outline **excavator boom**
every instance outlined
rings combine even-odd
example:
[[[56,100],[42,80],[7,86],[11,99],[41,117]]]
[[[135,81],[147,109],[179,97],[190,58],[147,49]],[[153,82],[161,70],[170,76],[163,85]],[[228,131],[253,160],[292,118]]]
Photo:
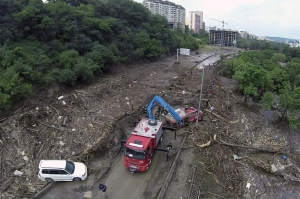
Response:
[[[183,124],[182,119],[176,111],[166,102],[159,96],[156,95],[149,104],[147,108],[147,112],[149,120],[150,119],[155,119],[155,118],[152,113],[152,110],[153,108],[156,104],[157,103],[161,104],[174,118],[181,126]]]

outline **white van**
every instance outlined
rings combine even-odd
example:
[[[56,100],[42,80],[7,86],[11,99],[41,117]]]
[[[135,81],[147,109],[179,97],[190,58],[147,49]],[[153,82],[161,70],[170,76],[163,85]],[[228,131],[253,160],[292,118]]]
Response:
[[[82,163],[69,161],[67,160],[41,160],[39,164],[39,170],[38,177],[43,181],[51,182],[56,181],[78,181],[85,180],[87,177],[87,166]]]

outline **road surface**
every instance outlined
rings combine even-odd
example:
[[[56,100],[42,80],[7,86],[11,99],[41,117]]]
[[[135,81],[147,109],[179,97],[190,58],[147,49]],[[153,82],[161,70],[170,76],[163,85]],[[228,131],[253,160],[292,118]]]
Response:
[[[104,183],[108,187],[107,191],[107,195],[108,195],[110,199],[120,199],[124,198],[131,199],[141,199],[143,198],[143,194],[146,187],[147,183],[151,178],[151,175],[155,169],[156,166],[158,161],[158,156],[154,156],[151,167],[150,168],[147,172],[131,174],[124,166],[123,163],[123,158],[118,156],[117,163],[114,168],[111,168],[111,172],[109,173],[108,177]],[[98,197],[96,195],[95,199],[100,197]]]

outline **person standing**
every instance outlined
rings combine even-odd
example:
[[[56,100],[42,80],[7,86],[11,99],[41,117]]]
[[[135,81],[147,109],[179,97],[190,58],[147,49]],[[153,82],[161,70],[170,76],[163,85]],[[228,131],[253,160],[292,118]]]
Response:
[[[109,198],[108,197],[106,193],[106,189],[107,189],[106,185],[102,184],[100,184],[99,187],[99,191],[102,191],[104,195],[105,199]]]

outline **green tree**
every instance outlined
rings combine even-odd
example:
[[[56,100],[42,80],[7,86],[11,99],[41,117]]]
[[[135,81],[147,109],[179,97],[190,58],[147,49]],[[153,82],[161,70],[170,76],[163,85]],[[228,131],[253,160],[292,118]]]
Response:
[[[32,91],[32,87],[31,85],[24,82],[24,81],[14,69],[13,67],[10,67],[6,69],[2,71],[1,70],[0,77],[0,108],[3,108],[11,103],[16,101],[25,97]]]
[[[273,70],[269,72],[270,79],[273,83],[273,87],[272,91],[279,93],[281,89],[284,89],[288,84],[289,86],[289,77],[286,71],[281,68],[278,67]]]
[[[291,128],[299,128],[300,126],[299,112],[300,110],[300,87],[297,87],[293,90],[285,89],[281,91],[280,98],[281,116],[282,118],[287,117],[288,120]]]
[[[245,63],[244,62],[243,59],[239,58],[235,58],[233,59],[225,60],[226,63],[223,68],[220,68],[220,71],[221,69],[223,75],[227,77],[232,78],[232,77],[234,74],[235,68],[236,68],[241,65]]]
[[[300,59],[296,57],[293,57],[291,60],[291,62],[294,62],[300,64]]]
[[[268,89],[271,85],[270,77],[269,76],[266,70],[259,66],[254,64],[248,63],[240,65],[239,66],[235,68],[235,73],[233,76],[234,79],[238,80],[239,84],[239,89],[245,96],[245,104],[248,104],[249,98],[251,96],[258,97],[260,98]]]
[[[294,87],[300,86],[300,63],[294,62],[289,62],[286,66],[286,72],[287,72],[289,76],[290,84],[291,84],[293,88]]]
[[[77,51],[73,50],[69,50],[67,51],[63,51],[60,56],[59,59],[59,63],[58,63],[61,68],[71,69],[75,66],[74,65],[78,63],[79,53]]]
[[[285,56],[284,54],[278,53],[274,53],[272,57],[271,56],[271,60],[277,62],[277,61],[284,62],[285,62],[286,57]]]
[[[273,108],[273,104],[274,98],[275,97],[274,93],[273,93],[269,91],[265,93],[263,97],[261,102],[263,106],[263,108],[268,110],[272,108]]]

